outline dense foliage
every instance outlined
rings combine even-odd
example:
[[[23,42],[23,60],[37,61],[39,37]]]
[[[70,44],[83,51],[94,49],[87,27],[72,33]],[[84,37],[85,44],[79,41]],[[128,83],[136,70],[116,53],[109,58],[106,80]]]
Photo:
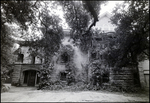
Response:
[[[100,5],[106,1],[76,1],[62,1],[64,2],[60,2],[63,7],[64,13],[65,13],[65,17],[66,21],[71,29],[71,38],[73,38],[75,43],[78,45],[80,45],[81,50],[85,52],[91,47],[91,44],[92,32],[90,31],[93,26],[95,26],[96,22],[98,21],[98,17],[100,9]]]
[[[15,23],[19,25],[21,29],[27,29],[27,21],[29,24],[33,22],[34,20],[33,9],[31,8],[33,4],[29,2],[25,1],[1,1],[1,78],[3,78],[3,79],[8,76],[7,73],[11,68],[10,64],[12,64],[13,58],[13,53],[12,55],[11,48],[13,47],[14,41],[12,38],[13,35],[15,35],[14,31],[16,31],[10,25]],[[2,83],[1,84],[2,86]]]
[[[58,51],[61,40],[63,36],[63,32],[62,28],[59,24],[61,21],[59,17],[52,14],[49,14],[48,5],[49,5],[48,2],[44,2],[43,6],[41,2],[37,2],[36,4],[37,8],[37,14],[39,18],[38,17],[39,24],[40,22],[40,26],[39,28],[41,31],[42,38],[38,39],[35,42],[34,40],[34,44],[31,45],[33,51],[37,51],[37,55],[40,57],[45,59],[45,64],[46,62],[50,62],[51,58],[54,54],[54,53]],[[40,8],[42,9],[39,9]],[[39,50],[41,51],[38,51]]]
[[[91,4],[85,2],[85,4],[82,4],[82,2],[68,1],[62,1],[64,2],[59,2],[63,7],[64,12],[65,14],[65,18],[70,27],[72,32],[70,33],[72,34],[71,36],[74,40],[75,43],[81,39],[82,39],[81,41],[83,42],[83,39],[88,42],[81,44],[84,45],[84,50],[87,51],[86,49],[88,48],[90,44],[89,40],[85,39],[81,34],[85,33],[87,29],[90,31],[90,30],[93,25],[93,24],[88,28],[89,22],[90,20],[90,16],[87,12],[91,12],[91,14],[94,18],[94,26],[97,20],[97,16],[99,11],[99,6],[100,2],[96,2],[91,2]],[[43,52],[40,53],[44,54],[43,56],[45,60],[45,63],[49,62],[50,64],[53,54],[58,51],[60,46],[59,46],[61,38],[63,33],[62,29],[59,25],[59,21],[58,17],[51,15],[49,15],[49,11],[51,11],[47,9],[49,4],[47,3],[49,2],[44,2],[44,4],[42,8],[42,3],[38,2],[36,4],[38,8],[41,4],[41,10],[42,11],[38,10],[39,14],[39,19],[42,26],[41,29],[43,36],[39,43],[39,40],[36,47],[35,45],[33,48],[37,48],[41,47]],[[71,68],[74,69],[73,63],[68,63],[70,64],[66,65],[66,68],[69,68],[67,76],[68,80],[67,78],[68,83],[74,80],[76,77],[70,75],[74,75],[74,71],[70,71]],[[95,8],[94,15],[92,11],[90,10]],[[90,34],[90,36],[86,35],[88,38],[92,36]],[[94,3],[97,5],[94,8]],[[88,7],[91,6],[92,3],[92,7]],[[58,5],[57,2],[56,4]],[[82,6],[84,5],[84,7]],[[89,11],[86,11],[87,10]]]
[[[127,2],[122,5],[116,7],[116,9],[114,9],[114,14],[112,18],[112,24],[113,22],[116,26],[117,24],[116,33],[116,43],[114,44],[115,48],[111,48],[112,47],[111,45],[110,50],[105,54],[109,54],[108,56],[106,55],[107,61],[111,61],[109,63],[113,66],[120,66],[137,65],[138,62],[145,59],[149,59],[149,2],[146,0],[144,1],[125,1]],[[128,4],[129,5],[127,9],[124,8],[126,8],[126,4]]]
[[[82,51],[86,52],[90,49],[96,52],[100,50],[94,49],[92,36],[96,34],[98,35],[100,34],[98,30],[94,31],[92,28],[98,20],[98,15],[100,11],[100,5],[106,1],[54,1],[56,2],[44,1],[45,2],[37,1],[34,2],[30,1],[1,1],[1,56],[1,78],[7,78],[7,73],[10,67],[9,66],[12,62],[13,56],[10,51],[14,41],[11,36],[15,34],[9,24],[15,24],[19,26],[20,30],[22,29],[22,38],[23,37],[29,40],[33,40],[32,44],[29,50],[31,56],[36,56],[40,58],[45,60],[43,64],[39,73],[40,81],[39,89],[43,89],[49,86],[52,90],[55,86],[59,89],[64,87],[61,87],[60,81],[57,86],[55,85],[56,83],[52,82],[51,74],[53,73],[54,68],[52,64],[52,57],[60,48],[61,39],[63,38],[63,30],[60,24],[62,22],[59,17],[51,13],[51,9],[55,6],[61,5],[63,9],[65,18],[71,30],[71,37],[74,41],[75,44],[79,44]],[[148,1],[127,1],[130,7],[126,10],[124,10],[124,5],[118,9],[119,5],[114,11],[114,14],[112,18],[112,23],[117,25],[115,36],[110,42],[109,46],[103,55],[104,59],[105,59],[109,66],[126,66],[136,64],[140,61],[146,58],[149,58],[149,14]],[[71,83],[76,83],[73,88],[80,89],[87,89],[94,88],[93,86],[99,87],[102,83],[103,74],[108,73],[108,68],[103,66],[101,61],[97,60],[98,61],[91,61],[91,63],[86,65],[82,65],[83,70],[81,71],[80,76],[76,75],[77,71],[73,62],[66,63],[67,73],[67,84],[73,86]],[[36,30],[40,31],[41,38],[38,38],[38,34],[36,34]],[[29,29],[33,29],[31,33],[28,32]],[[29,39],[27,36],[27,34],[31,36]],[[21,33],[21,31],[18,30],[18,33]],[[88,77],[90,73],[91,77]]]
[[[40,71],[38,75],[40,77],[40,81],[38,89],[43,89],[47,87],[52,85],[53,83],[51,80],[51,76],[53,69],[54,69],[53,64],[43,64],[41,67]]]
[[[32,56],[36,56],[44,60],[42,66],[43,64],[43,70],[41,67],[40,72],[41,72],[40,77],[40,89],[45,87],[49,85],[51,85],[51,79],[49,78],[53,70],[53,67],[49,68],[49,64],[50,66],[52,62],[52,58],[56,51],[57,52],[59,50],[62,37],[63,37],[63,30],[61,26],[60,25],[61,19],[57,16],[53,15],[55,14],[50,14],[50,9],[49,11],[50,6],[49,5],[53,2],[48,2],[44,1],[46,2],[36,2],[36,4],[38,20],[40,27],[38,28],[36,24],[36,28],[40,29],[42,37],[39,39],[33,40],[35,42],[31,45],[30,50],[30,54],[32,54]],[[36,38],[37,35],[36,34],[33,38]],[[48,74],[43,74],[46,72]]]

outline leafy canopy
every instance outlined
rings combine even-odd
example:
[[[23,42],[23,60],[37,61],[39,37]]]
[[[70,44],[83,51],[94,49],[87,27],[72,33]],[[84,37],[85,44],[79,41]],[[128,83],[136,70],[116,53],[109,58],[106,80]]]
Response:
[[[114,44],[117,48],[110,49],[110,51],[106,52],[110,55],[106,56],[107,59],[106,60],[110,61],[111,65],[121,66],[125,66],[139,63],[137,62],[146,59],[144,58],[149,58],[149,2],[146,0],[142,1],[127,1],[122,5],[116,7],[113,12],[114,14],[111,20],[113,24],[117,25],[116,31],[116,35],[117,39],[116,43]],[[127,9],[125,9],[126,5],[127,4],[129,5]]]

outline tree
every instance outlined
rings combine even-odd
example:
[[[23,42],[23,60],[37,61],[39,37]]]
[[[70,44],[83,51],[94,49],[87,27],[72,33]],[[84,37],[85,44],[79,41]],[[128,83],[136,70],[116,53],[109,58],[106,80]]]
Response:
[[[62,1],[64,2],[60,2],[63,8],[64,14],[66,21],[71,29],[72,33],[71,32],[71,36],[76,42],[76,39],[79,39],[81,35],[79,34],[82,34],[87,29],[89,22],[90,18],[88,14],[83,7],[81,2],[69,1]]]
[[[13,56],[11,52],[10,53],[12,45],[13,47],[14,40],[10,37],[13,35],[14,35],[12,28],[11,29],[10,24],[16,23],[17,24],[23,29],[27,29],[27,27],[26,23],[29,22],[29,24],[33,22],[34,18],[32,5],[34,5],[30,2],[26,1],[1,1],[1,62],[1,77],[3,78],[7,77],[7,73],[11,67],[10,66],[11,62],[12,63]],[[2,87],[2,82],[1,85]]]
[[[65,13],[65,17],[70,27],[72,32],[70,33],[72,34],[71,36],[74,40],[74,42],[78,44],[79,43],[82,50],[82,51],[87,52],[88,48],[91,46],[91,42],[92,32],[90,31],[93,26],[95,26],[95,25],[98,20],[98,16],[100,9],[100,5],[106,1],[62,1],[64,2],[60,2],[63,7],[63,9]],[[90,21],[92,22],[90,25]],[[93,17],[93,22],[92,20]]]
[[[110,51],[108,51],[110,55],[108,56],[107,60],[109,59],[113,61],[112,64],[114,66],[122,66],[135,65],[137,66],[139,61],[143,60],[146,58],[150,59],[149,58],[149,10],[148,5],[149,5],[147,0],[143,1],[127,1],[121,6],[116,7],[115,11],[114,9],[114,14],[112,18],[112,23],[116,24],[117,25],[116,32],[117,42],[113,45],[116,45],[117,48],[113,49],[110,49]],[[129,5],[127,10],[124,8],[126,7],[125,5],[127,4]]]
[[[44,62],[41,67],[40,72],[40,76],[39,76],[41,81],[40,82],[39,89],[45,88],[47,86],[52,85],[51,76],[51,74],[53,70],[52,58],[59,49],[60,47],[61,40],[63,36],[63,30],[61,26],[60,25],[61,19],[53,14],[51,14],[50,9],[52,7],[48,6],[53,2],[38,2],[36,3],[37,9],[37,14],[40,27],[39,29],[41,30],[42,36],[40,39],[34,40],[33,38],[33,42],[31,46],[30,47],[30,53],[35,56],[37,56],[43,59],[44,57]],[[38,28],[37,26],[36,28]]]
[[[89,23],[90,19],[90,15],[89,17],[88,13],[83,7],[82,3],[80,2],[68,1],[66,1],[62,3],[64,12],[65,13],[65,17],[66,21],[71,29],[71,37],[74,41],[74,43],[81,42],[82,35],[81,34],[85,33],[88,28]]]
[[[34,43],[31,46],[32,51],[31,49],[31,51],[35,53],[36,51],[38,52],[37,55],[44,55],[41,57],[45,59],[45,62],[51,62],[51,57],[55,54],[53,53],[57,52],[60,46],[61,40],[63,36],[63,30],[61,26],[60,25],[61,19],[59,17],[49,13],[52,13],[49,10],[50,6],[49,8],[49,2],[37,2],[36,4],[38,20],[40,27],[35,26],[37,27],[36,28],[40,29],[42,37],[40,39],[34,40],[33,38]],[[39,52],[37,51],[38,49],[42,50],[42,53],[40,50]],[[37,36],[36,34],[35,36]]]
[[[100,7],[101,4],[107,2],[105,0],[103,1],[85,1],[83,0],[83,5],[88,12],[91,12],[89,13],[93,16],[94,20],[92,24],[90,25],[88,30],[86,31],[90,31],[91,28],[96,25],[96,23],[98,20],[98,15],[100,11],[101,8]]]
[[[1,11],[2,13],[1,20],[1,24],[3,27],[6,22],[9,23],[15,22],[16,23],[20,24],[21,27],[25,29],[27,29],[27,25],[26,24],[27,22],[32,23],[34,19],[33,10],[35,8],[31,7],[33,6],[33,3],[32,2],[24,1],[7,1],[3,0],[5,1],[1,1],[1,9],[2,7]]]
[[[34,40],[32,47],[31,54],[36,55],[40,55],[44,54],[43,56],[45,59],[45,64],[48,63],[47,66],[51,62],[51,58],[59,48],[59,46],[62,36],[63,33],[62,28],[59,24],[60,23],[60,19],[56,16],[49,14],[51,10],[48,10],[49,6],[49,2],[44,2],[34,1],[36,2],[30,1],[1,1],[1,10],[2,14],[1,19],[1,27],[2,25],[1,34],[1,38],[3,38],[1,41],[1,46],[3,51],[1,55],[2,55],[2,60],[3,62],[2,67],[4,67],[10,63],[7,55],[12,43],[10,39],[11,35],[10,35],[12,31],[6,26],[7,23],[10,24],[14,23],[18,25],[22,30],[22,34],[23,32],[27,33],[28,27],[32,25],[34,29],[35,28],[40,29],[42,32],[42,39]],[[97,18],[99,10],[99,6],[102,2],[97,1],[95,2],[91,1],[87,2],[88,1],[79,2],[66,1],[62,2],[62,4],[66,9],[66,18],[73,31],[74,35],[72,37],[77,40],[78,39],[85,42],[81,42],[81,46],[86,46],[86,49],[83,50],[87,50],[89,44],[87,44],[90,39],[91,35],[90,31],[93,26],[95,25],[98,20]],[[89,27],[90,16],[93,16],[93,22]],[[38,53],[38,49],[42,49],[42,53]],[[40,27],[37,26],[39,22],[41,23]],[[67,7],[64,6],[67,4]],[[89,11],[90,15],[88,15]],[[35,38],[37,37],[35,34]],[[87,36],[87,38],[83,37]],[[83,35],[78,35],[81,34]]]

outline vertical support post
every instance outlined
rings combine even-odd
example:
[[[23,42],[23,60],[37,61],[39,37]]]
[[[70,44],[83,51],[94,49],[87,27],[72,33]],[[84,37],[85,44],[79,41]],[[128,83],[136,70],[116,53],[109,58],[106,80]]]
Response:
[[[37,78],[37,70],[36,72],[35,83],[36,86]]]
[[[146,86],[146,84],[145,80],[144,73],[143,69],[141,65],[143,64],[141,63],[139,63],[138,68],[139,77],[140,81],[141,88],[143,88],[143,90]]]

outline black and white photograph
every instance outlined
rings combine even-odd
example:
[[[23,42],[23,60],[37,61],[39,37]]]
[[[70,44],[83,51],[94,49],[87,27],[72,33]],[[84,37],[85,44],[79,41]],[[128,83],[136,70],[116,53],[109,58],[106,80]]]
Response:
[[[45,0],[47,1],[39,0],[2,0],[1,3],[1,76],[1,102],[78,102],[142,102],[149,103],[149,0],[123,0],[119,1],[99,0]]]

